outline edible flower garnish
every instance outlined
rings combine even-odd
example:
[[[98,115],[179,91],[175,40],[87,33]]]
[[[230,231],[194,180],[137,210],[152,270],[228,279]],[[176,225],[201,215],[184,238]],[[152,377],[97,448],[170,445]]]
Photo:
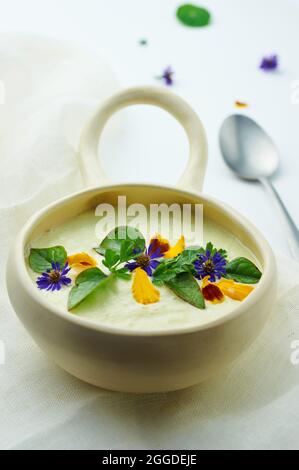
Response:
[[[171,67],[172,66],[168,66],[163,72],[162,75],[158,76],[157,79],[162,80],[164,81],[167,86],[171,86],[173,83],[173,78],[174,72]]]
[[[59,262],[52,262],[52,269],[48,269],[47,271],[42,273],[42,275],[38,277],[36,282],[39,289],[45,289],[49,291],[55,291],[55,290],[59,291],[62,286],[67,286],[71,283],[71,279],[67,275],[70,270],[71,269],[67,263],[61,268]]]
[[[263,58],[260,64],[260,69],[261,69],[265,71],[272,71],[277,69],[278,67],[278,56],[276,55],[271,55]]]
[[[223,278],[219,281],[215,283],[209,282],[208,276],[203,279],[202,286],[202,293],[205,299],[213,303],[218,303],[224,301],[224,295],[234,300],[242,301],[251,293],[254,287],[244,284],[238,283],[232,280]]]
[[[185,239],[183,235],[182,235],[175,245],[169,248],[169,250],[164,253],[164,258],[173,258],[182,253],[185,248]]]
[[[226,274],[226,252],[223,250],[216,250],[211,243],[208,243],[205,250],[199,254],[198,259],[195,260],[193,264],[196,271],[195,278],[202,279],[208,276],[208,278],[211,282],[215,282],[217,278],[220,278]]]
[[[236,100],[234,104],[235,104],[235,107],[240,109],[249,107],[248,103],[244,102],[243,102]]]
[[[132,293],[134,298],[138,303],[145,304],[157,303],[160,299],[160,294],[158,290],[154,286],[148,276],[145,270],[138,266],[134,271],[134,276],[132,286]]]
[[[132,273],[135,269],[140,268],[145,271],[148,276],[152,276],[153,270],[155,270],[160,263],[159,259],[164,256],[162,255],[168,251],[170,247],[168,241],[163,239],[159,234],[154,237],[150,241],[149,247],[139,254],[137,253],[135,259],[125,264],[125,268],[129,269]]]
[[[119,226],[112,230],[94,250],[102,257],[102,263],[108,273],[98,268],[96,259],[84,252],[68,255],[66,249],[61,245],[44,248],[31,248],[28,260],[30,268],[40,276],[36,279],[37,288],[49,291],[58,291],[64,286],[71,287],[68,300],[68,309],[72,310],[96,290],[107,284],[106,279],[117,279],[121,280],[132,279],[132,293],[135,300],[144,305],[160,301],[160,293],[157,287],[162,286],[168,289],[182,300],[199,309],[205,309],[205,300],[214,303],[222,303],[226,296],[237,301],[242,301],[253,291],[251,284],[257,284],[262,276],[260,269],[250,260],[244,257],[238,257],[228,261],[226,249],[216,249],[210,241],[205,247],[197,245],[186,247],[184,235],[172,246],[158,234],[152,237],[147,248],[144,236],[138,229],[127,226]],[[78,274],[72,286],[72,278],[67,276],[72,267],[76,269]]]
[[[81,270],[82,272],[82,270],[97,266],[97,261],[87,253],[83,252],[68,256],[67,259],[68,264],[73,268],[77,268]]]
[[[203,279],[202,286],[202,293],[204,297],[204,299],[213,303],[220,303],[224,301],[224,297],[223,293],[217,284],[212,283],[208,281],[209,276],[207,276]]]
[[[235,281],[228,279],[221,279],[221,280],[217,282],[217,285],[223,293],[223,294],[232,299],[240,301],[244,300],[252,291],[254,287],[244,284],[235,282]]]

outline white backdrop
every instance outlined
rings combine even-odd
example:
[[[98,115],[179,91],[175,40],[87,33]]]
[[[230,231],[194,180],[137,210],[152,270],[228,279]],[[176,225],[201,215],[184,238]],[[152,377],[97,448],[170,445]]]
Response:
[[[210,154],[205,190],[239,209],[261,229],[276,251],[289,253],[266,194],[258,185],[238,181],[224,166],[218,149],[217,134],[222,119],[234,110],[235,99],[247,101],[251,106],[245,112],[256,118],[273,136],[281,151],[282,166],[274,182],[299,225],[298,196],[298,129],[299,105],[291,102],[291,84],[299,78],[298,36],[299,4],[290,0],[250,0],[203,1],[213,13],[213,25],[201,30],[191,30],[178,24],[174,16],[177,1],[141,0],[12,0],[8,3],[0,0],[0,28],[2,32],[27,32],[71,40],[105,57],[113,68],[121,86],[157,83],[154,77],[170,63],[176,72],[173,90],[185,97],[197,111],[206,127],[210,146]],[[0,366],[0,448],[162,448],[298,448],[298,410],[299,366],[295,367],[290,362],[290,341],[299,339],[298,306],[299,302],[298,265],[284,258],[279,258],[280,288],[281,297],[274,316],[261,337],[235,367],[224,372],[219,378],[183,392],[150,396],[131,396],[98,390],[71,377],[52,364],[38,349],[13,315],[2,287],[0,294],[0,337],[5,339],[7,356],[5,366]],[[55,42],[2,36],[0,43],[0,79],[8,83],[5,107],[0,108],[1,138],[0,207],[11,207],[0,213],[1,260],[5,259],[10,233],[36,208],[56,196],[80,187],[81,181],[74,161],[74,152],[82,119],[97,102],[116,88],[114,76],[110,69],[74,48]],[[178,179],[187,158],[187,143],[179,126],[160,111],[142,107],[123,111],[123,118],[107,127],[101,148],[106,170],[114,180],[134,180],[173,183]],[[267,75],[258,69],[260,58],[267,53],[278,53],[281,65],[279,72]],[[16,211],[10,205],[27,197],[26,204]],[[139,38],[148,38],[148,47],[138,46]],[[4,283],[3,267],[0,271],[1,287]],[[148,143],[146,154],[142,149],[145,138]],[[59,126],[61,116],[66,127]]]
[[[178,24],[174,15],[178,0],[28,0],[0,0],[0,30],[5,31],[18,31],[44,34],[74,41],[106,56],[115,70],[121,85],[126,86],[157,83],[154,78],[165,67],[171,63],[176,73],[176,83],[173,89],[189,101],[202,119],[207,130],[210,149],[210,157],[205,187],[205,191],[224,200],[246,214],[263,232],[275,248],[288,254],[283,235],[279,228],[269,199],[259,185],[240,182],[226,169],[220,155],[217,140],[219,126],[226,115],[235,111],[233,103],[236,99],[248,102],[251,106],[245,112],[258,120],[272,136],[279,147],[282,161],[280,174],[275,179],[276,186],[297,223],[299,224],[298,198],[299,150],[298,128],[299,122],[299,104],[291,104],[291,84],[299,79],[298,30],[299,4],[298,0],[203,0],[198,3],[208,6],[213,15],[213,25],[202,29],[189,29]],[[117,140],[107,137],[102,146],[106,170],[117,180],[140,180],[158,182],[175,183],[182,170],[187,154],[187,143],[177,124],[161,111],[136,108],[125,112],[126,118]],[[258,70],[258,64],[262,56],[269,53],[278,53],[281,65],[277,74],[266,74]],[[140,47],[137,43],[140,38],[147,38],[150,44],[146,47]],[[149,141],[146,156],[142,145],[143,140]]]

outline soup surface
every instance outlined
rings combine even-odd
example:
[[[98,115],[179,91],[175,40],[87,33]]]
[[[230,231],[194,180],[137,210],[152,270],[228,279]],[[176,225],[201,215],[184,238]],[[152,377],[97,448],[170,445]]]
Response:
[[[223,303],[214,304],[206,301],[206,308],[202,310],[197,308],[182,300],[166,287],[159,287],[160,295],[160,301],[149,305],[143,305],[136,302],[131,293],[132,281],[112,278],[107,281],[80,304],[70,312],[66,309],[70,287],[64,287],[59,291],[38,290],[38,294],[67,315],[76,315],[102,325],[119,327],[134,330],[161,330],[200,325],[222,317],[240,304],[240,302],[227,297]],[[32,242],[27,248],[28,254],[31,247],[42,248],[58,245],[64,246],[69,255],[85,251],[97,260],[99,268],[107,273],[107,269],[102,265],[102,257],[93,250],[106,234],[101,237],[95,231],[95,226],[98,220],[93,209],[80,215],[44,233]],[[203,240],[198,240],[202,243],[212,242],[216,248],[223,248],[227,250],[229,259],[243,256],[258,264],[256,259],[249,249],[231,234],[207,219],[203,221]],[[33,272],[28,265],[28,271],[34,283],[39,275]],[[73,281],[77,274],[72,270],[69,274]],[[146,230],[142,233],[146,234]]]

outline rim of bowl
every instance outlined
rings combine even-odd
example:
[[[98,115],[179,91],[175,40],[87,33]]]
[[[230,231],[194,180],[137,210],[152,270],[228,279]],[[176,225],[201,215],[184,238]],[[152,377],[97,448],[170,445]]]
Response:
[[[28,295],[38,304],[43,308],[45,308],[55,315],[66,321],[88,329],[114,335],[129,336],[136,336],[140,337],[145,336],[170,336],[193,333],[204,330],[207,330],[229,321],[237,317],[257,302],[263,295],[266,290],[269,283],[276,275],[276,268],[274,254],[269,244],[259,230],[245,217],[236,210],[221,201],[208,195],[193,191],[189,191],[171,186],[146,183],[125,183],[123,184],[112,184],[100,186],[94,186],[61,198],[43,208],[30,217],[21,230],[13,245],[15,249],[14,255],[23,262],[16,262],[16,267],[18,271],[19,279]],[[29,274],[24,255],[25,241],[32,228],[48,211],[64,202],[67,202],[73,198],[88,192],[114,190],[121,187],[135,187],[168,190],[179,193],[183,195],[195,198],[200,198],[204,201],[214,204],[228,216],[234,219],[246,231],[252,236],[259,247],[263,260],[263,271],[261,279],[252,293],[243,302],[228,313],[217,319],[202,324],[186,327],[179,327],[170,329],[150,330],[146,330],[136,329],[132,330],[115,326],[105,325],[71,314],[68,310],[53,306],[41,296],[35,287]]]

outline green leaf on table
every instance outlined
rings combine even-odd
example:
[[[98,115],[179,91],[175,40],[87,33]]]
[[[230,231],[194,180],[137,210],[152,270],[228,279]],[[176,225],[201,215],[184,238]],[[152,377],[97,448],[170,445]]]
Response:
[[[228,279],[232,279],[237,282],[250,284],[254,284],[258,282],[262,275],[261,271],[258,268],[253,262],[244,257],[239,257],[227,263],[226,268],[226,274],[224,277]]]
[[[75,281],[75,286],[71,290],[69,294],[68,303],[68,310],[70,310],[77,306],[87,297],[98,287],[99,287],[104,280],[108,278],[108,276],[102,272],[99,268],[95,267],[93,268],[87,269],[79,274]]]
[[[191,27],[202,27],[207,26],[210,22],[211,15],[207,9],[191,4],[183,4],[176,10],[176,15],[179,21],[185,25]]]
[[[169,288],[179,297],[190,304],[200,309],[205,309],[205,301],[199,286],[197,282],[191,273],[184,272],[177,275],[170,280],[164,283]]]
[[[53,246],[55,247],[43,248],[31,248],[29,258],[29,264],[32,270],[38,273],[42,273],[47,271],[48,269],[52,269],[52,263],[59,263],[62,268],[66,262],[67,258],[67,252],[63,246]]]
[[[110,231],[100,244],[95,250],[99,255],[105,256],[106,250],[110,250],[119,255],[119,260],[122,262],[128,261],[130,259],[134,256],[134,252],[143,252],[145,248],[145,240],[141,232],[137,229],[133,227],[127,226],[121,226],[117,227]]]

